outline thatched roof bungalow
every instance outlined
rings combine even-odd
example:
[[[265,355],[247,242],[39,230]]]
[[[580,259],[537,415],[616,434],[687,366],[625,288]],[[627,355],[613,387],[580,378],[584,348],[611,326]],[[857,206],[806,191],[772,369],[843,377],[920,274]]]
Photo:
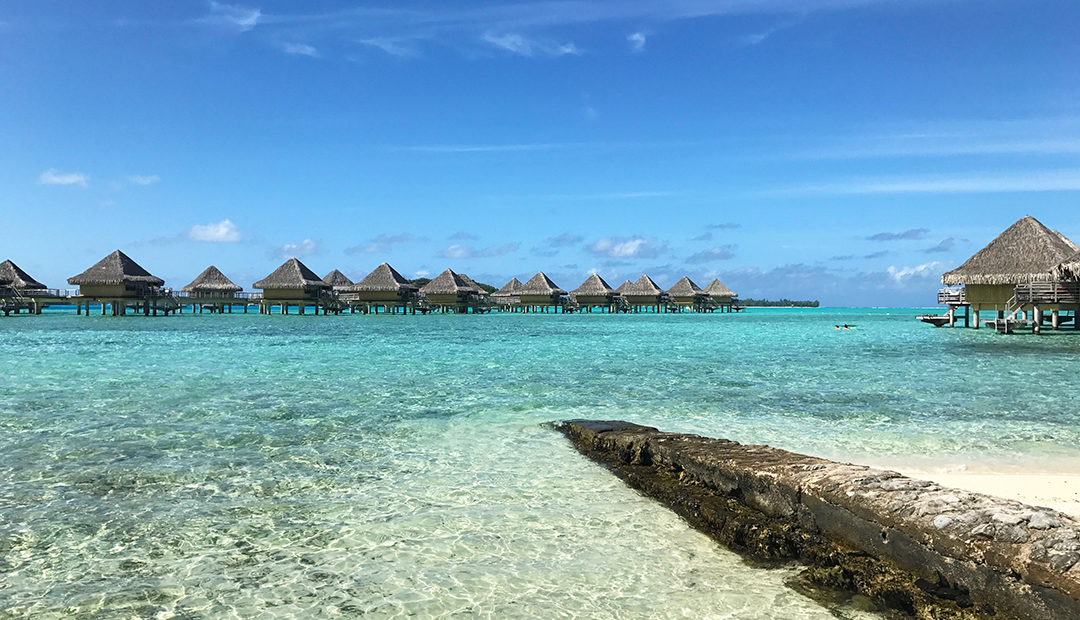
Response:
[[[339,292],[344,291],[355,284],[351,280],[340,271],[335,269],[322,278],[322,281],[331,286],[332,290]]]
[[[81,296],[99,298],[119,298],[142,297],[153,295],[155,289],[164,285],[164,280],[152,275],[121,251],[116,250],[82,273],[67,279],[68,284],[80,286]]]
[[[473,293],[481,297],[487,296],[488,292],[466,274],[457,274],[459,277]]]
[[[0,289],[12,289],[21,293],[37,291],[48,289],[45,285],[37,281],[10,260],[6,260],[0,264]]]
[[[627,279],[620,286],[615,289],[615,292],[620,295],[625,295],[626,291],[630,290],[634,283],[631,280]]]
[[[450,269],[447,269],[438,276],[420,288],[420,292],[424,295],[429,303],[436,306],[441,306],[465,304],[469,301],[469,296],[474,294],[480,288],[470,281],[468,282]]]
[[[692,306],[700,303],[708,296],[703,289],[702,289],[688,277],[684,277],[666,291],[670,301],[681,306]]]
[[[263,289],[263,298],[267,300],[317,300],[323,292],[329,291],[333,288],[324,281],[298,259],[294,257],[289,259],[276,270],[263,279],[254,283],[252,288]]]
[[[516,304],[520,301],[517,295],[523,284],[516,277],[508,281],[504,286],[489,295],[494,303],[504,305]]]
[[[606,306],[612,304],[617,293],[600,275],[594,273],[587,278],[579,287],[570,292],[571,296],[579,306],[585,307],[594,306]]]
[[[729,303],[738,295],[725,285],[718,279],[714,279],[703,290],[712,300],[722,303]]]
[[[384,262],[357,283],[346,289],[349,294],[354,295],[357,300],[367,302],[398,303],[415,300],[419,289],[387,263]]]
[[[197,297],[214,297],[231,298],[235,297],[235,293],[242,291],[242,287],[234,283],[214,266],[210,266],[188,285],[184,286],[181,290]]]
[[[561,304],[561,297],[567,294],[566,291],[557,286],[544,272],[539,272],[522,285],[518,292],[521,304],[525,306],[557,306]]]
[[[621,293],[624,298],[629,305],[637,307],[643,307],[656,306],[659,310],[659,306],[666,300],[666,293],[647,275],[642,275],[637,281],[624,289]]]
[[[1054,270],[1076,254],[1073,243],[1059,233],[1051,230],[1031,216],[1025,216],[1012,225],[959,267],[942,275],[941,281],[947,285],[965,285],[965,299],[973,311],[986,310],[1004,310],[1018,284],[1054,281]]]

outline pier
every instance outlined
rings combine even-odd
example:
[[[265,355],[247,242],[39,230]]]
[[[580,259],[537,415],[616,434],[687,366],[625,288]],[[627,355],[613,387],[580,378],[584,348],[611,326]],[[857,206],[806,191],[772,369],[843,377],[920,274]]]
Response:
[[[739,554],[765,561],[798,560],[806,566],[797,581],[810,589],[834,589],[863,594],[884,608],[900,611],[908,617],[962,620],[1075,620],[1080,617],[1080,523],[1057,511],[951,488],[868,467],[835,462],[773,448],[687,434],[669,433],[627,422],[574,420],[556,425],[584,455],[605,466],[632,487],[670,507],[691,525]]]

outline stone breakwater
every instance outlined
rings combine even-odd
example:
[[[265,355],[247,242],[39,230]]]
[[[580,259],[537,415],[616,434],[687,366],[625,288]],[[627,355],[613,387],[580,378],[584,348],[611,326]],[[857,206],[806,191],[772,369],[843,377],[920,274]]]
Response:
[[[740,554],[765,560],[800,560],[808,566],[799,579],[805,588],[836,588],[862,593],[884,607],[921,619],[1009,619],[1080,620],[1080,522],[1053,510],[951,488],[868,467],[839,463],[773,448],[685,434],[668,433],[626,422],[573,420],[557,426],[585,455],[607,466],[631,486],[669,505],[692,525]]]

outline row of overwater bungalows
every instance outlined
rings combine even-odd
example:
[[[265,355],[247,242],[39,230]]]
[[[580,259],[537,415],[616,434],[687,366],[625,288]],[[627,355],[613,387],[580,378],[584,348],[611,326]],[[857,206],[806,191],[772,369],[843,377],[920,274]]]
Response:
[[[736,311],[735,294],[717,279],[703,290],[687,277],[665,292],[647,275],[614,289],[596,273],[590,276],[580,287],[568,293],[541,272],[524,284],[515,278],[490,295],[468,276],[448,269],[419,288],[384,262],[356,284],[336,268],[322,279],[296,258],[291,258],[270,274],[252,285],[262,293],[247,293],[213,265],[177,292],[164,286],[164,280],[155,277],[118,249],[84,272],[67,280],[80,288],[76,291],[52,290],[32,278],[11,261],[0,262],[0,310],[6,315],[24,310],[38,314],[45,305],[74,304],[79,315],[96,305],[102,314],[125,315],[129,310],[146,315],[191,310],[232,313],[234,307],[257,307],[260,313],[270,314],[275,308],[285,315],[295,308],[300,315],[310,308],[316,313],[369,312],[465,312],[509,311],[514,312],[633,311]]]
[[[1029,326],[1037,334],[1046,321],[1055,329],[1069,321],[1078,329],[1077,316],[1080,312],[1080,248],[1060,232],[1048,228],[1032,216],[1025,216],[1012,225],[959,267],[942,275],[941,282],[949,287],[938,292],[938,303],[949,307],[946,315],[922,315],[919,319],[938,326],[954,326],[959,319],[977,330],[982,324],[1004,333]]]

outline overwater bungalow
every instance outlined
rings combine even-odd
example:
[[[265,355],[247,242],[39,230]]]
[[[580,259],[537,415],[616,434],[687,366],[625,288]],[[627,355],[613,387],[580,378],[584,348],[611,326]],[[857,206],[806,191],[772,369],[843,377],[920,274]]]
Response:
[[[73,299],[77,307],[77,313],[81,313],[85,303],[87,315],[91,303],[100,303],[102,315],[106,312],[106,306],[110,307],[113,316],[124,315],[129,307],[148,315],[162,309],[166,314],[177,309],[175,297],[160,288],[164,286],[164,280],[152,275],[121,251],[116,250],[81,274],[68,278],[67,283],[81,287],[79,295]]]
[[[463,313],[468,312],[471,308],[475,313],[483,305],[482,290],[476,283],[461,274],[457,274],[450,269],[447,269],[438,276],[420,288],[420,292],[424,297],[429,308],[437,311]]]
[[[414,313],[419,289],[388,264],[384,262],[356,284],[346,289],[351,311],[376,312],[380,310],[392,312],[409,309]]]
[[[335,268],[322,279],[326,284],[330,285],[332,290],[339,293],[345,292],[350,287],[354,285],[352,281],[340,271]]]
[[[621,299],[617,292],[600,276],[594,273],[587,278],[579,287],[570,292],[570,296],[578,306],[580,311],[591,313],[595,307],[603,311],[612,312],[618,309]],[[631,284],[628,279],[626,284]]]
[[[713,303],[717,304],[722,312],[726,309],[730,313],[734,306],[734,300],[738,295],[725,285],[718,279],[714,278],[711,283],[703,289]]]
[[[1055,281],[1054,270],[1077,253],[1074,244],[1060,233],[1050,229],[1031,216],[1025,216],[1012,225],[959,267],[942,275],[942,284],[964,287],[962,293],[945,290],[939,293],[939,300],[946,294],[950,309],[946,316],[953,325],[958,308],[969,307],[972,314],[972,327],[977,329],[980,324],[980,312],[996,312],[998,317],[989,321],[992,326],[1002,331],[1010,331],[1014,327],[1027,324],[1029,317],[1037,332],[1042,319],[1042,312],[1047,309],[1053,313],[1055,326],[1060,318],[1059,311],[1063,309],[1061,303],[1048,303],[1033,295]]]
[[[0,266],[0,309],[6,317],[13,312],[17,314],[24,308],[34,314],[39,314],[44,305],[40,298],[47,296],[47,287],[33,278],[10,260],[5,260]]]
[[[467,275],[462,273],[463,274],[457,274],[461,279],[470,289],[475,294],[482,298],[487,297],[489,293]]]
[[[490,297],[492,301],[501,311],[506,310],[511,310],[521,302],[517,292],[522,288],[522,283],[515,277],[510,280],[501,288],[491,294]]]
[[[556,313],[562,305],[562,298],[568,293],[556,285],[544,272],[539,272],[522,285],[518,292],[519,302],[521,310],[525,312],[547,312],[549,308],[555,308]]]
[[[679,312],[685,309],[693,311],[705,311],[715,309],[712,305],[707,303],[709,295],[688,277],[683,277],[674,285],[666,291],[672,309]]]
[[[635,312],[648,311],[651,307],[656,312],[660,312],[668,300],[666,292],[662,289],[647,275],[642,275],[638,280],[620,291],[622,296],[630,307],[630,311]]]
[[[288,314],[290,306],[296,306],[300,314],[304,314],[307,306],[313,306],[317,315],[321,307],[323,312],[340,310],[340,304],[332,294],[332,287],[324,281],[294,256],[265,278],[254,283],[252,288],[263,289],[263,298],[260,307],[260,313],[269,314],[273,306],[278,306],[282,314]]]
[[[215,266],[210,266],[205,270],[189,284],[181,288],[182,292],[187,294],[187,299],[180,298],[181,305],[190,304],[193,310],[197,307],[201,313],[205,309],[219,313],[228,308],[228,312],[232,313],[232,307],[237,300],[235,295],[244,289],[233,282]],[[244,308],[246,313],[247,303],[244,299]]]

